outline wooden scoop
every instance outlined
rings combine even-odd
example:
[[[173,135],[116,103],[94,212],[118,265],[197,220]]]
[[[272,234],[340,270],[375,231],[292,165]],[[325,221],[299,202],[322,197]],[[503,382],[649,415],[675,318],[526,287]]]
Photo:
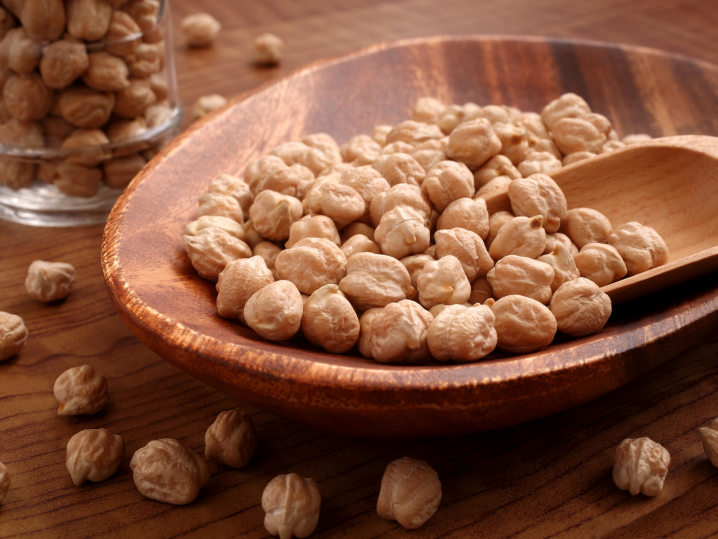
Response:
[[[718,138],[692,135],[660,138],[638,143],[570,165],[550,174],[564,192],[569,208],[588,207],[599,211],[609,218],[614,228],[627,222],[635,221],[653,228],[663,237],[670,251],[670,258],[668,264],[602,287],[616,305],[697,277],[718,270]],[[506,188],[484,196],[490,214],[502,210],[512,211]]]

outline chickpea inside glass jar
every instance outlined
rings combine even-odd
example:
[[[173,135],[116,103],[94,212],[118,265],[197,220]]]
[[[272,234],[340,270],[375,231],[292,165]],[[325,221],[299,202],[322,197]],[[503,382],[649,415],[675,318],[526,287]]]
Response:
[[[0,212],[0,218],[32,225],[71,226],[103,222],[119,194],[145,165],[179,130],[182,113],[178,100],[174,69],[169,4],[166,0],[52,0],[43,4],[44,10],[34,9],[35,3],[3,1],[0,11]]]

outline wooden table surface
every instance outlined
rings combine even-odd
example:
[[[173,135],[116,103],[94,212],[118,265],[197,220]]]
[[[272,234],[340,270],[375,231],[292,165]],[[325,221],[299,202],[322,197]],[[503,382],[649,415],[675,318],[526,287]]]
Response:
[[[718,536],[718,472],[704,455],[696,429],[718,415],[718,344],[704,343],[627,386],[578,408],[513,428],[453,439],[383,442],[350,439],[315,431],[240,402],[214,390],[175,369],[139,342],[120,321],[108,298],[100,269],[101,226],[72,229],[31,228],[0,222],[0,310],[22,315],[31,333],[27,346],[20,355],[0,364],[0,457],[12,476],[12,487],[0,510],[0,537],[238,537],[266,537],[260,500],[264,487],[276,474],[294,472],[316,479],[323,497],[321,518],[313,537],[525,537],[697,538]],[[218,18],[224,27],[214,48],[187,51],[176,34],[176,61],[181,99],[187,108],[201,95],[212,93],[233,96],[315,60],[379,41],[443,34],[504,34],[557,36],[612,41],[654,47],[718,63],[718,10],[713,0],[508,0],[490,2],[485,0],[364,0],[271,0],[240,2],[213,0],[171,0],[175,29],[183,16],[203,9]],[[236,406],[253,416],[261,441],[252,463],[239,471],[210,463],[212,479],[193,503],[181,508],[149,500],[136,491],[128,464],[132,453],[153,439],[172,437],[203,454],[204,432],[219,412]],[[442,479],[443,497],[438,513],[420,529],[410,532],[377,516],[375,509],[382,474],[388,462],[406,455],[429,461]],[[615,447],[623,438],[647,436],[665,445],[672,457],[666,485],[659,497],[632,496],[612,485],[611,472]],[[80,429],[103,427],[124,436],[127,454],[117,474],[103,483],[74,487],[65,467],[65,443]],[[111,399],[103,413],[88,417],[58,417],[52,389],[55,378],[66,369],[88,363],[108,377]],[[77,268],[77,284],[68,299],[58,304],[44,305],[29,299],[23,286],[28,265],[36,259],[70,262]],[[281,36],[287,44],[282,66],[264,70],[250,65],[252,38],[266,30]]]

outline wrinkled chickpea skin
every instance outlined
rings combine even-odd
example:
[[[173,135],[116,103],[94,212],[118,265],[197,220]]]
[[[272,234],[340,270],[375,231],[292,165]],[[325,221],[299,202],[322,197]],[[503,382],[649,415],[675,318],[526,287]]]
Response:
[[[21,317],[5,312],[0,311],[0,362],[8,359],[22,350],[26,344],[28,335],[28,331]]]
[[[65,416],[97,413],[103,409],[109,399],[108,387],[106,379],[89,365],[71,368],[60,375],[54,383],[54,396],[60,403],[58,410],[58,415]]]
[[[217,308],[219,315],[225,318],[238,319],[245,324],[244,308],[247,301],[255,292],[274,282],[274,277],[261,256],[253,256],[247,259],[240,259],[227,263],[226,267],[219,275],[216,287],[218,292],[217,301]]]
[[[520,354],[536,351],[549,345],[553,339],[557,329],[557,321],[549,309],[536,300],[520,295],[508,295],[496,301],[491,308],[496,318],[494,326],[497,333],[497,348],[503,351]]]
[[[67,263],[59,262],[49,262],[37,260],[30,265],[25,283],[25,286],[29,296],[34,299],[45,302],[55,301],[64,298],[68,296],[75,280],[75,270],[73,266]]]
[[[470,284],[464,272],[461,262],[454,255],[448,255],[436,261],[426,263],[421,273],[417,278],[417,285],[420,303],[427,309],[439,304],[461,304],[467,301],[471,292]]]
[[[406,529],[416,529],[426,522],[436,511],[441,502],[442,494],[441,484],[438,475],[425,461],[421,461],[408,457],[403,458],[392,462],[388,465],[382,478],[380,493],[377,503],[377,512],[383,519],[396,520]]]
[[[292,248],[281,251],[275,261],[275,267],[280,278],[288,280],[295,284],[301,293],[310,295],[319,288],[327,284],[338,284],[347,274],[347,260],[340,248],[330,241],[323,238],[305,238],[294,244]]]
[[[612,311],[611,298],[606,294],[593,282],[582,277],[562,284],[555,292],[550,303],[550,309],[556,318],[558,330],[574,337],[580,337],[596,333],[602,329],[608,320]]]
[[[192,47],[205,47],[211,45],[218,35],[222,25],[213,17],[206,13],[196,13],[186,17],[181,21],[180,28],[187,44]]]
[[[244,308],[244,315],[246,324],[264,339],[275,341],[280,341],[288,339],[298,332],[301,325],[303,309],[303,304],[299,290],[294,284],[286,280],[279,280],[268,285],[253,294],[247,301]]]
[[[487,273],[486,277],[492,288],[495,298],[501,298],[515,294],[527,297],[547,305],[552,295],[551,285],[553,281],[555,272],[552,266],[546,263],[521,256],[509,255],[496,262],[496,266]]]
[[[369,345],[372,358],[381,363],[408,364],[427,363],[431,358],[430,353],[426,339],[429,326],[434,318],[431,314],[414,301],[405,300],[394,303],[390,303],[374,316],[371,322],[371,332],[369,338]]]
[[[78,486],[87,480],[94,482],[100,482],[112,476],[117,470],[124,456],[124,441],[121,436],[112,434],[106,429],[89,429],[81,431],[73,436],[67,444],[66,466],[74,484]]]
[[[617,487],[622,490],[628,490],[634,496],[640,492],[647,496],[653,497],[658,495],[663,487],[670,463],[670,455],[666,449],[649,438],[645,437],[636,439],[627,438],[621,442],[617,448],[612,476]]]
[[[184,235],[183,242],[187,254],[194,268],[202,278],[212,281],[217,282],[219,274],[223,271],[229,262],[242,258],[248,258],[252,257],[252,251],[246,243],[222,229],[214,227],[208,227],[197,231],[195,235]]]
[[[427,335],[427,342],[431,353],[434,358],[441,361],[453,360],[458,361],[475,361],[484,357],[493,351],[497,342],[497,335],[494,327],[495,317],[489,307],[482,305],[468,308],[462,305],[449,305],[436,316],[429,327]]]
[[[407,270],[398,260],[385,255],[369,253],[358,253],[351,257],[347,262],[346,268],[347,274],[339,283],[339,288],[359,311],[364,311],[374,307],[383,307],[391,303],[415,297],[416,291],[411,284],[411,279]]]
[[[205,457],[212,461],[235,468],[241,468],[247,465],[254,454],[258,441],[256,428],[250,416],[238,410],[222,411],[213,423],[207,430],[205,436]]]
[[[295,473],[280,475],[271,480],[264,490],[262,496],[262,508],[265,512],[264,525],[267,531],[274,536],[280,535],[280,539],[290,539],[294,536],[301,538],[309,536],[315,529],[320,515],[321,497],[319,490],[315,481],[310,478],[304,478]]]
[[[322,287],[315,291],[304,304],[301,326],[304,336],[313,344],[321,347],[331,353],[345,353],[355,345],[359,337],[360,327],[359,320],[351,304],[337,285],[330,284]]]

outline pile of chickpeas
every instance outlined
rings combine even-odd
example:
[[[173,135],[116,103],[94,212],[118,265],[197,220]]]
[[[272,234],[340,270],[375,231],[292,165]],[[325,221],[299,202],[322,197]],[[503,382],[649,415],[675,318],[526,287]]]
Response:
[[[670,255],[663,239],[652,229],[633,221],[616,227],[602,214],[590,208],[567,209],[565,195],[549,175],[563,166],[646,139],[648,135],[632,135],[620,140],[608,119],[592,111],[582,97],[568,93],[549,103],[540,114],[505,106],[447,105],[427,96],[416,101],[411,118],[396,125],[376,125],[371,136],[359,134],[340,147],[329,134],[319,133],[280,145],[245,168],[242,178],[222,173],[200,198],[197,219],[187,225],[183,241],[190,261],[201,277],[217,283],[217,312],[223,317],[240,321],[266,340],[283,341],[300,332],[312,343],[332,353],[346,353],[356,346],[361,354],[382,363],[421,364],[431,360],[464,362],[479,360],[495,350],[524,354],[549,346],[558,330],[576,338],[601,331],[611,313],[611,300],[599,287],[666,263]],[[487,212],[486,195],[507,188],[512,211]]]

